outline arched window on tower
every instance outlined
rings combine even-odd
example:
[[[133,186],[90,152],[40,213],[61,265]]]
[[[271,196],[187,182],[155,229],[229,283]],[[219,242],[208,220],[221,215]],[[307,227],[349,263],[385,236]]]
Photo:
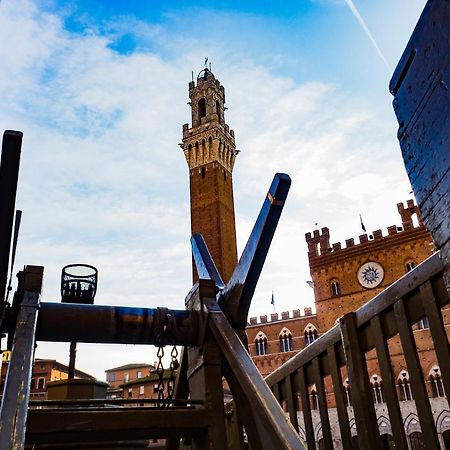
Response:
[[[199,120],[204,117],[206,116],[206,102],[205,98],[201,98],[198,102],[198,112]]]
[[[305,345],[307,346],[309,345],[317,339],[318,332],[314,325],[310,324],[308,324],[305,328],[304,332],[305,340]]]
[[[264,355],[268,353],[268,343],[267,338],[265,334],[261,332],[259,332],[256,337],[255,342],[256,356],[260,356]]]
[[[384,399],[382,389],[382,379],[376,374],[375,374],[370,378],[370,382],[372,389],[372,394],[373,402],[376,404],[383,403]]]
[[[310,390],[310,404],[311,410],[317,410],[318,408],[318,400],[316,387],[314,384]]]
[[[338,280],[333,280],[330,285],[331,293],[332,296],[334,297],[339,296],[341,295],[341,291],[340,284]]]
[[[428,329],[429,327],[428,319],[427,316],[423,316],[417,323],[418,330],[419,329]]]
[[[409,375],[407,371],[403,370],[404,371],[401,371],[399,375],[398,380],[400,399],[402,401],[413,400],[413,396],[410,383]]]
[[[408,272],[414,269],[416,266],[415,262],[412,260],[410,260],[405,263],[406,272]]]
[[[219,122],[221,122],[221,110],[220,103],[217,99],[216,101],[216,113],[218,117]]]
[[[280,347],[280,352],[288,352],[293,350],[293,344],[292,335],[290,331],[286,328],[283,328],[279,335]]]
[[[345,402],[346,406],[348,407],[352,406],[352,401],[350,387],[349,379],[348,378],[344,381],[343,386]]]
[[[441,374],[440,369],[438,366],[433,366],[429,374],[429,378],[431,385],[433,397],[443,397],[446,395],[445,392]]]

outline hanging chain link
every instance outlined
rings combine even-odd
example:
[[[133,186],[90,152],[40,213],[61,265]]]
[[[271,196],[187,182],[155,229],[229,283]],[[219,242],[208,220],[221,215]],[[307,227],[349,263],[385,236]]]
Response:
[[[164,348],[165,347],[162,346],[158,347],[157,355],[158,361],[156,369],[156,372],[158,376],[158,383],[157,388],[158,396],[158,400],[164,400],[164,390],[165,386],[164,381],[164,367],[162,361],[163,356],[164,358]],[[163,406],[162,402],[161,404],[157,404],[160,406]]]
[[[177,345],[174,345],[171,351],[170,373],[169,378],[167,384],[167,398],[168,400],[172,400],[173,398],[175,386],[175,373],[179,366],[178,357],[178,350],[176,346]]]
[[[164,356],[164,346],[167,341],[174,342],[174,334],[176,330],[176,323],[173,315],[170,314],[168,308],[158,308],[156,316],[155,333],[156,341],[159,342],[157,354],[158,361],[157,363],[156,372],[158,376],[158,386],[157,384],[158,400],[162,401],[157,405],[161,407],[169,406],[169,402],[164,402],[164,400],[172,400],[174,395],[176,375],[175,372],[179,368],[178,355],[178,349],[174,344],[170,354],[171,358],[169,369],[169,376],[167,380],[167,387],[164,378],[165,371],[162,360]]]

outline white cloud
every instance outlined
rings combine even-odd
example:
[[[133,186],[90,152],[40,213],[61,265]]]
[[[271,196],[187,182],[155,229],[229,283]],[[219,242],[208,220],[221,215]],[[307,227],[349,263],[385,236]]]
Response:
[[[177,42],[189,42],[189,51],[164,43],[172,49],[170,58],[162,50],[164,31],[124,17],[110,35],[103,35],[92,26],[85,34],[67,32],[60,17],[42,11],[30,1],[3,1],[0,5],[0,93],[0,126],[25,131],[17,206],[24,211],[17,266],[33,264],[45,265],[45,300],[58,300],[60,269],[70,262],[86,262],[96,265],[100,271],[97,303],[183,308],[184,298],[190,287],[188,175],[183,155],[177,144],[181,139],[181,125],[189,119],[187,87],[191,71],[205,55],[205,45],[191,37],[173,36]],[[408,188],[395,138],[392,118],[380,120],[365,99],[319,80],[300,83],[282,74],[275,74],[260,64],[257,57],[244,59],[229,48],[226,54],[218,57],[216,74],[227,90],[227,122],[236,132],[238,148],[243,149],[236,162],[234,181],[239,247],[242,251],[274,173],[281,170],[290,174],[294,183],[256,292],[251,314],[271,313],[270,292],[275,290],[277,308],[285,310],[306,306],[313,301],[312,290],[304,283],[309,277],[304,233],[313,230],[315,222],[331,228],[332,240],[349,238],[359,234],[359,211],[374,229],[397,221],[394,202],[406,199]],[[153,350],[127,346],[124,354],[115,346],[79,346],[78,359],[80,368],[100,376],[106,368],[133,361],[153,361]],[[142,49],[123,56],[108,46],[126,26],[132,20],[133,31],[157,38],[162,51]],[[38,355],[66,359],[65,345],[40,345]]]

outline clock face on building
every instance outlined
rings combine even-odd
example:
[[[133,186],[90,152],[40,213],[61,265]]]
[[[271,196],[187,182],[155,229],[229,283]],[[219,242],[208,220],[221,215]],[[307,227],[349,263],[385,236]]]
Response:
[[[384,269],[379,263],[375,262],[367,262],[361,266],[358,270],[357,274],[358,282],[364,287],[370,289],[377,287],[382,281],[384,277]]]

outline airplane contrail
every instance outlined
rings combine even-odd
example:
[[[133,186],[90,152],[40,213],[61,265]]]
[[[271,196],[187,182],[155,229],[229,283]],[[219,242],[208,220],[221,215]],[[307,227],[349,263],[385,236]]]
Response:
[[[344,0],[357,20],[363,29],[370,40],[377,53],[388,69],[391,72],[391,68],[374,38],[371,33],[365,22],[352,0]]]

